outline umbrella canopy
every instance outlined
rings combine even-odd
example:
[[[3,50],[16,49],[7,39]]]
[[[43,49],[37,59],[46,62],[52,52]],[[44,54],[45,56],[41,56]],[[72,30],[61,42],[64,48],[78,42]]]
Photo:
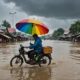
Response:
[[[33,34],[31,35],[36,34],[40,35],[45,34],[49,32],[49,29],[46,27],[48,26],[46,26],[41,22],[37,20],[33,19],[25,19],[21,21],[16,24],[16,28],[19,30],[28,34]]]

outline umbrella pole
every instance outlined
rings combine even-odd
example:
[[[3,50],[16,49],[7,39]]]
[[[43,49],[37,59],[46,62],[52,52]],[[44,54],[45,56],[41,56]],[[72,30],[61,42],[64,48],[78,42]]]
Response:
[[[31,42],[31,38],[29,38],[29,44]]]
[[[31,37],[30,39],[30,45],[31,43]]]
[[[30,44],[31,42],[31,37],[30,39]]]

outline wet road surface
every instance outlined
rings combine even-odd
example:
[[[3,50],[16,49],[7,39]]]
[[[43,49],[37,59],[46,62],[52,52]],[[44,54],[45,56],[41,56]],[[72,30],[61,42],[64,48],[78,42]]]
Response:
[[[18,54],[19,45],[22,44],[25,46],[28,46],[29,44],[30,43],[26,41],[26,42],[11,43],[3,44],[0,43],[0,80],[80,80],[80,43],[76,43],[64,41],[55,41],[45,40],[44,42],[43,40],[43,45],[45,46],[49,45],[47,46],[52,46],[53,48],[52,59],[53,57],[52,63],[51,65],[44,67],[34,66],[28,65],[24,63],[25,64],[21,66],[23,67],[13,68],[11,68],[9,64],[10,61],[12,57],[16,54]]]

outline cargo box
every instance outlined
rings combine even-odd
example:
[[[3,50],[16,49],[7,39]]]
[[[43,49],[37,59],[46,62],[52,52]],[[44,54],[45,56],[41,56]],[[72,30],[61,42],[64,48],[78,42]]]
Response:
[[[48,46],[44,46],[46,47],[43,47],[43,50],[44,54],[51,54],[52,52],[52,47]]]

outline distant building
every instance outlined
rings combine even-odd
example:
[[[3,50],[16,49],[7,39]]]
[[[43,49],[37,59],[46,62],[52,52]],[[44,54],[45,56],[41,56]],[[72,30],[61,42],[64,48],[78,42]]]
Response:
[[[52,34],[47,34],[49,35],[45,35],[44,38],[47,39],[52,39]]]
[[[15,33],[16,32],[15,28],[8,28],[8,32],[11,33]]]
[[[4,32],[5,34],[6,28],[7,27],[0,26],[0,30]]]
[[[72,40],[72,36],[69,32],[69,30],[65,30],[64,34],[60,36],[59,35],[59,40],[63,40],[70,41]]]
[[[4,33],[4,31],[0,29],[0,33]]]
[[[0,42],[9,42],[11,39],[12,38],[2,33],[0,33]]]

